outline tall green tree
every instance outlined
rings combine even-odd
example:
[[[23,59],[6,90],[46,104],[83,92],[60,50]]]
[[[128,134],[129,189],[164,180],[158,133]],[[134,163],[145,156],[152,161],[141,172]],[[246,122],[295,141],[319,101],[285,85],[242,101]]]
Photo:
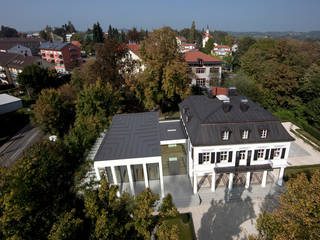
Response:
[[[286,191],[280,195],[279,203],[279,207],[271,213],[265,212],[259,215],[257,222],[257,227],[259,234],[258,239],[283,240],[310,239],[320,239],[320,172],[318,169],[312,176],[310,180],[309,180],[304,173],[295,178],[289,180],[286,185]]]
[[[176,107],[176,104],[189,94],[190,90],[188,85],[189,83],[188,71],[189,67],[179,50],[175,39],[176,33],[168,27],[164,27],[154,31],[146,40],[142,42],[140,50],[142,60],[146,67],[144,71],[138,76],[138,81],[136,85],[137,93],[138,98],[143,102],[146,108],[152,109],[158,106],[163,110],[170,108]]]
[[[214,46],[214,42],[212,38],[209,38],[209,39],[206,44],[204,49],[202,50],[207,54],[211,54],[211,50],[212,51]]]
[[[189,34],[189,41],[190,43],[194,43],[196,39],[195,33],[196,31],[195,23],[193,20],[192,23]]]
[[[134,26],[133,28],[129,30],[127,34],[129,42],[135,43],[139,43],[140,41],[140,34]]]
[[[97,23],[93,25],[93,41],[96,43],[103,43],[104,40],[102,28],[101,29],[100,25],[98,21]]]
[[[1,38],[5,38],[18,37],[18,33],[16,29],[9,27],[1,25],[0,36]]]
[[[162,203],[159,209],[159,216],[163,218],[168,217],[175,217],[179,215],[179,213],[177,209],[173,203],[171,194],[168,194],[167,196],[162,199]]]

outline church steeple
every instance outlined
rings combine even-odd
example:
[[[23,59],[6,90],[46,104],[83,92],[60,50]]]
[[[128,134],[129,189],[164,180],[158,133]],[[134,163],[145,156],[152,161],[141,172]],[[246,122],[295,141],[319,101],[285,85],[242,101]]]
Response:
[[[206,33],[209,34],[209,26],[207,24]]]

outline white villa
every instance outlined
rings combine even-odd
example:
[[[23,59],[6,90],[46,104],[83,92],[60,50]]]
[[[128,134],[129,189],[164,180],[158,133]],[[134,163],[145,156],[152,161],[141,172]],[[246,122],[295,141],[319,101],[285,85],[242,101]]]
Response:
[[[244,188],[249,188],[250,184],[259,184],[263,187],[272,182],[282,185],[284,170],[287,166],[287,161],[291,143],[293,139],[284,128],[279,120],[261,106],[246,98],[236,94],[235,89],[230,89],[228,95],[208,96],[201,95],[188,97],[179,104],[180,112],[180,119],[164,121],[158,121],[158,112],[149,112],[130,114],[120,114],[115,116],[94,157],[94,166],[96,177],[100,180],[100,174],[105,174],[109,182],[120,186],[120,192],[128,191],[135,195],[138,186],[149,187],[164,196],[167,188],[176,183],[169,177],[176,176],[185,176],[185,181],[194,194],[203,189],[210,189],[214,193],[217,187],[223,187],[230,190],[236,185],[243,184]]]

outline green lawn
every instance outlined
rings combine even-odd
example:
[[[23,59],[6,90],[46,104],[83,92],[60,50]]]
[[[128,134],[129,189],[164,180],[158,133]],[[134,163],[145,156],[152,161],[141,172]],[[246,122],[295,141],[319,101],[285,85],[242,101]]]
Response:
[[[194,232],[193,226],[192,219],[191,215],[187,214],[180,214],[178,217],[172,218],[165,220],[167,222],[171,225],[171,224],[175,224],[178,226],[179,232],[179,239],[184,240],[193,240],[195,235]]]
[[[309,180],[315,170],[320,170],[320,164],[318,165],[313,165],[301,166],[287,167],[285,170],[284,176],[284,180],[287,181],[291,178],[294,178],[299,174],[303,172],[306,174]]]

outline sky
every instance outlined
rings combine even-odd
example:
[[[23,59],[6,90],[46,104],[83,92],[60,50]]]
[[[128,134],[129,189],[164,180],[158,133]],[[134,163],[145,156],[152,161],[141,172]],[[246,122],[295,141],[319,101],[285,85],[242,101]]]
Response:
[[[316,30],[320,30],[320,0],[210,0],[98,0],[0,0],[0,25],[10,26],[15,28],[20,31],[42,30],[46,25],[55,26],[60,26],[70,20],[78,30],[85,30],[92,27],[93,23],[98,21],[105,32],[109,24],[120,29],[124,28],[129,29],[133,27],[141,28],[150,30],[164,26],[169,26],[175,29],[189,28],[194,19],[197,29],[206,28],[207,24],[211,30],[234,31],[302,31],[304,32]]]

